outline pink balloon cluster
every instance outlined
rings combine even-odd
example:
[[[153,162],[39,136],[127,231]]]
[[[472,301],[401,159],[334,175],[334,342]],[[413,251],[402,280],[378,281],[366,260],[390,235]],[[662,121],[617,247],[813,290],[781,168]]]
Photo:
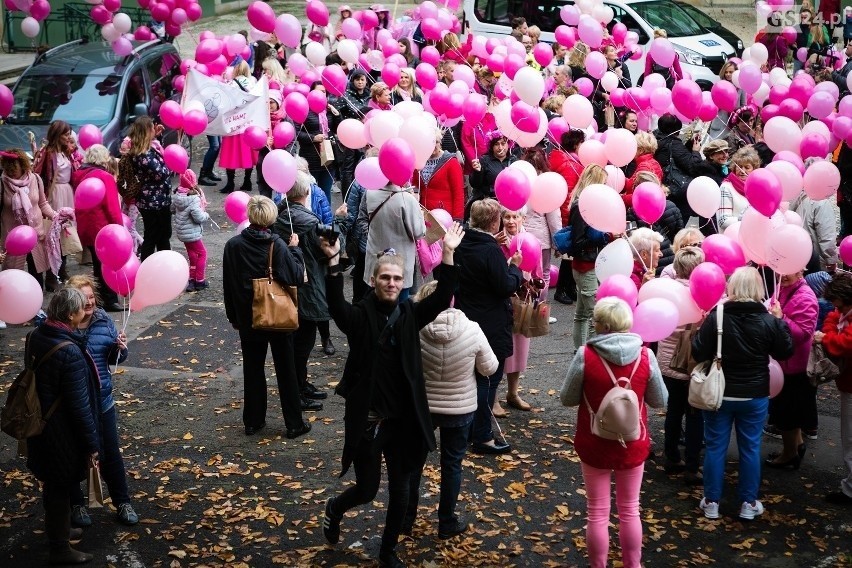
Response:
[[[41,33],[41,26],[40,22],[44,21],[49,15],[51,11],[51,6],[48,0],[4,0],[4,5],[7,11],[12,12],[18,11],[26,14],[21,23],[21,30],[24,35],[29,38],[35,38]]]

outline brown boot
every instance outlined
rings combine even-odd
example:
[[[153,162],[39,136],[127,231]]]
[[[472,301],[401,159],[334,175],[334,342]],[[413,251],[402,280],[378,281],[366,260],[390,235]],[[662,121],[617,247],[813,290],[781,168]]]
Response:
[[[69,540],[71,535],[70,514],[70,502],[66,500],[56,502],[44,501],[45,515],[45,529],[49,542],[49,564],[82,564],[92,561],[93,555],[81,552],[71,548]]]

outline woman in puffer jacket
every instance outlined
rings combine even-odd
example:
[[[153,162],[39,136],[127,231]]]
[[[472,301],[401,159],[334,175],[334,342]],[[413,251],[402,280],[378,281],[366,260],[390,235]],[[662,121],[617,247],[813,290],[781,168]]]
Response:
[[[498,360],[479,324],[468,319],[462,311],[448,307],[435,320],[420,331],[425,387],[433,425],[440,428],[441,474],[438,535],[440,539],[450,538],[467,531],[467,522],[454,513],[461,485],[463,459],[465,455],[470,428],[477,405],[477,387],[474,370],[487,377],[497,372]],[[410,535],[415,521],[418,503],[420,475],[412,475],[409,502],[402,533]],[[422,287],[414,299],[419,302],[435,291],[438,282],[432,281]]]
[[[202,239],[203,231],[203,223],[209,220],[210,216],[205,210],[207,202],[203,192],[199,186],[193,170],[187,169],[180,177],[180,182],[172,201],[171,208],[175,215],[175,229],[179,240],[185,244],[189,261],[189,279],[185,291],[190,292],[203,290],[209,287],[205,276],[207,257],[207,252]]]
[[[701,484],[703,478],[699,472],[701,447],[703,440],[703,415],[701,410],[691,407],[688,402],[688,396],[690,376],[684,369],[674,370],[671,365],[676,348],[684,334],[689,334],[693,328],[697,329],[701,323],[695,323],[684,329],[679,329],[658,343],[657,357],[669,395],[664,428],[664,436],[665,472],[671,474],[684,472],[683,481],[689,485]],[[675,255],[672,267],[674,274],[670,276],[665,272],[660,277],[673,277],[679,284],[689,287],[689,278],[694,268],[704,261],[704,255],[699,247],[683,247]],[[683,462],[679,447],[684,419],[686,446]]]

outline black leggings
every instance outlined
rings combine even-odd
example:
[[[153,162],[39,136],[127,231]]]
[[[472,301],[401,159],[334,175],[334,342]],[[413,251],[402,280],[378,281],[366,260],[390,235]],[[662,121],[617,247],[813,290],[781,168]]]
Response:
[[[170,240],[172,232],[172,218],[170,209],[167,207],[159,210],[140,210],[144,225],[144,239],[140,249],[140,258],[143,261],[156,251],[170,250]]]

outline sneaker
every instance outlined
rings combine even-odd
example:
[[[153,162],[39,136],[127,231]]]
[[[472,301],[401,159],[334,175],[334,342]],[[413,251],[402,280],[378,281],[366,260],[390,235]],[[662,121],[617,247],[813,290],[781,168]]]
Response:
[[[802,432],[805,437],[810,440],[817,440],[818,438],[818,433],[817,429],[812,429],[814,430],[803,430]]]
[[[553,324],[557,322],[557,318],[551,316],[550,318],[549,316],[549,324]]]
[[[188,282],[186,286],[184,291],[187,292],[193,292],[196,290],[195,283],[193,280],[188,280]]]
[[[700,503],[700,507],[703,511],[706,518],[715,520],[719,518],[719,506],[718,502],[707,502],[706,498],[702,498]]]
[[[327,541],[331,544],[335,544],[339,541],[340,535],[340,522],[342,517],[334,515],[331,509],[331,505],[333,498],[329,498],[326,503],[323,521],[323,533]]]
[[[117,516],[118,519],[122,524],[130,526],[135,525],[140,521],[137,514],[132,507],[130,503],[123,503],[119,505]]]
[[[574,299],[570,297],[569,293],[563,292],[557,292],[554,296],[554,301],[567,305],[571,305],[574,303]]]
[[[7,323],[6,325],[5,321],[0,320],[0,329],[6,329],[7,327]]]
[[[73,526],[78,527],[87,527],[92,525],[92,521],[90,516],[86,507],[81,505],[72,505],[71,521]]]
[[[764,507],[759,500],[755,500],[754,505],[747,502],[745,502],[742,504],[739,516],[741,519],[748,520],[753,520],[757,516],[761,515],[764,511]]]
[[[468,530],[468,523],[463,519],[455,518],[454,520],[442,526],[439,522],[438,538],[442,540],[449,539],[464,533]]]
[[[781,430],[773,425],[766,424],[763,428],[763,433],[768,436],[778,439],[782,438]]]
[[[205,279],[206,280],[198,281],[194,281],[194,287],[195,291],[198,291],[203,290],[209,288],[209,284],[207,280]]]

